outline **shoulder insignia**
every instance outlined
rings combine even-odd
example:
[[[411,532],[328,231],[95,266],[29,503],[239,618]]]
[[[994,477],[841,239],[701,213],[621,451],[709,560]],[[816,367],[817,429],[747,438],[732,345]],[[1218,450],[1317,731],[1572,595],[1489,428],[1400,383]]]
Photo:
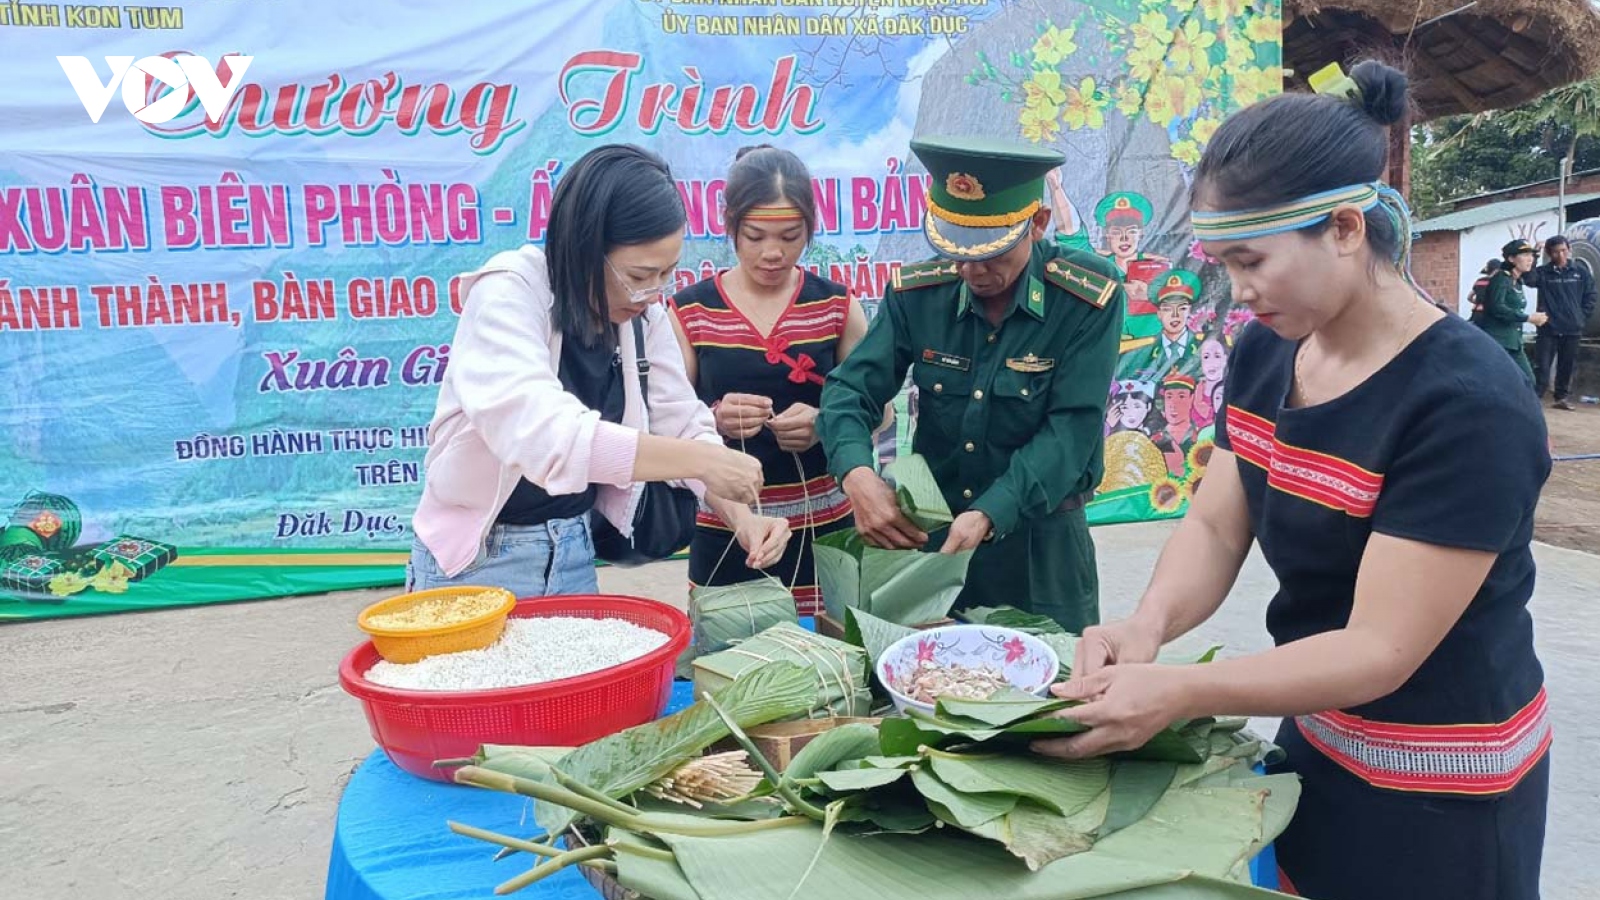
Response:
[[[901,265],[892,275],[892,287],[897,291],[909,290],[950,283],[960,279],[956,262],[940,260],[919,263]]]
[[[1104,308],[1119,286],[1116,279],[1059,258],[1048,260],[1045,266],[1045,279],[1056,286],[1097,308]]]

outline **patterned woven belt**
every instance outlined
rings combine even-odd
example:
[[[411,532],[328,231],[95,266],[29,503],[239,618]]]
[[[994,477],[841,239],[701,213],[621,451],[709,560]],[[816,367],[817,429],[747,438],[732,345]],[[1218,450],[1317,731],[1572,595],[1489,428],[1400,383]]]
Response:
[[[806,527],[808,512],[812,519],[812,524],[826,524],[838,519],[849,509],[847,496],[837,484],[833,484],[829,489],[810,495],[809,500],[799,498],[785,502],[762,501],[761,511],[763,515],[789,519],[792,528]],[[698,522],[707,526],[727,529],[720,518],[702,498],[698,508]]]
[[[1552,728],[1548,717],[1546,691],[1542,688],[1530,703],[1505,723],[1461,725],[1415,725],[1377,722],[1340,712],[1327,712],[1295,718],[1302,736],[1325,755],[1372,786],[1404,791],[1486,795],[1510,791],[1542,758],[1552,742]]]

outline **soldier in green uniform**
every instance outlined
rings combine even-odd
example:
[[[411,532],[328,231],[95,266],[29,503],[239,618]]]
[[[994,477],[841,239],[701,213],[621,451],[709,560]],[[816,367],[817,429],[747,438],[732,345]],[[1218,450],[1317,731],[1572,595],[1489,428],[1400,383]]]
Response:
[[[1176,372],[1198,379],[1201,374],[1201,340],[1189,327],[1189,315],[1201,291],[1201,281],[1195,273],[1180,269],[1163,274],[1158,280],[1156,303],[1159,312],[1160,332],[1153,337],[1137,343],[1130,349],[1125,346],[1117,370],[1117,378],[1160,383],[1171,373]]]
[[[1099,621],[1097,571],[1084,508],[1102,477],[1104,417],[1121,327],[1123,296],[1116,267],[1106,258],[1043,241],[1052,214],[1041,205],[1046,171],[1062,164],[1062,155],[1023,145],[972,138],[928,139],[910,143],[931,176],[924,233],[940,258],[900,268],[863,342],[827,377],[818,424],[831,469],[854,504],[857,527],[867,543],[905,550],[936,545],[898,510],[895,494],[874,471],[870,433],[910,369],[922,407],[912,449],[926,458],[956,518],[937,548],[945,552],[976,550],[957,607],[1009,605],[1048,615],[1075,633]]]
[[[1537,255],[1534,247],[1525,240],[1515,240],[1504,245],[1502,253],[1505,261],[1500,270],[1492,275],[1487,288],[1483,311],[1479,320],[1480,326],[1504,348],[1509,352],[1524,374],[1531,388],[1534,383],[1534,373],[1525,352],[1522,324],[1528,322],[1540,327],[1547,320],[1544,313],[1526,311],[1526,300],[1521,278],[1533,268]]]
[[[1160,324],[1156,307],[1150,302],[1153,276],[1170,268],[1168,258],[1140,251],[1145,229],[1154,216],[1153,207],[1147,198],[1137,192],[1116,192],[1106,196],[1095,206],[1094,215],[1101,230],[1103,248],[1099,253],[1113,261],[1123,275],[1127,306],[1124,312],[1122,351],[1126,352],[1141,341],[1160,333]]]

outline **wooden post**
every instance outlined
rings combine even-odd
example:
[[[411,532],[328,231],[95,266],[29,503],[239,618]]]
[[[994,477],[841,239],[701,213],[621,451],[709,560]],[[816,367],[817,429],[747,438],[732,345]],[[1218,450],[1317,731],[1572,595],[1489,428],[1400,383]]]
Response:
[[[1385,180],[1409,201],[1411,150],[1412,141],[1409,117],[1391,127],[1388,168]]]

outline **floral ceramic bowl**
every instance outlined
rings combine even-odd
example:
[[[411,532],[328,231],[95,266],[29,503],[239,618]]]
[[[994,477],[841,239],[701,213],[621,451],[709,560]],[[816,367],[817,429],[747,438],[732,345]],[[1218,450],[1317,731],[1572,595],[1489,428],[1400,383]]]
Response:
[[[1057,676],[1059,665],[1058,655],[1048,644],[1034,636],[1008,628],[978,625],[953,625],[924,630],[905,637],[889,646],[876,662],[875,671],[880,682],[887,688],[896,707],[902,714],[908,707],[932,713],[935,705],[914,699],[905,692],[910,678],[927,664],[988,670],[1000,674],[1013,688],[1044,697]]]

